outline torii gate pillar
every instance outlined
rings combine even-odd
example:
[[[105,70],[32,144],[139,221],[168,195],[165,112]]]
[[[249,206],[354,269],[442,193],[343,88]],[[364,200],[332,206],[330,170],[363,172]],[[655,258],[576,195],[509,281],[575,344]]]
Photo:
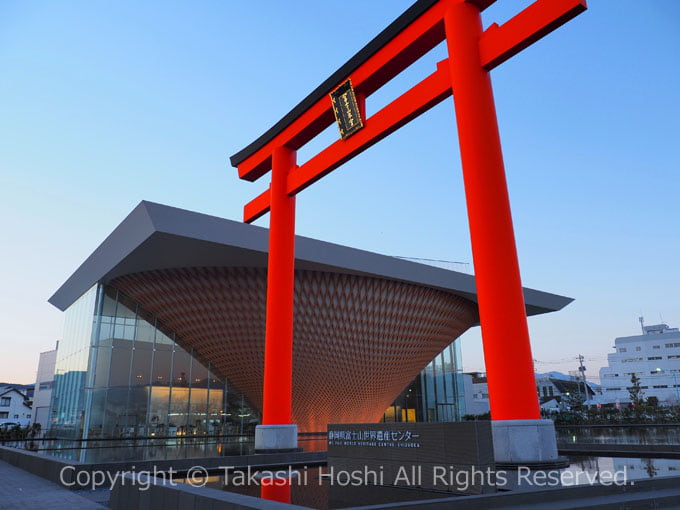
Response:
[[[462,1],[451,6],[444,16],[449,65],[458,131],[474,266],[493,429],[496,462],[541,461],[555,461],[558,457],[552,420],[541,420],[538,402],[530,342],[499,132],[492,87],[489,72],[482,67],[479,42],[483,32],[480,8],[472,2]]]
[[[295,168],[296,152],[285,147],[279,147],[273,150],[272,159],[271,203],[267,286],[262,424],[255,428],[255,452],[286,452],[299,450],[297,439],[298,434],[297,425],[291,423],[292,397],[294,282],[295,206],[295,197],[287,195],[286,188],[289,172]]]

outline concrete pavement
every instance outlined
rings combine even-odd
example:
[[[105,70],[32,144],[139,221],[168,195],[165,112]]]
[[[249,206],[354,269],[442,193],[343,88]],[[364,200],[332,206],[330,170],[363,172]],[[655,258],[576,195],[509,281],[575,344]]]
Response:
[[[109,490],[105,489],[94,491],[72,491],[0,460],[0,509],[17,509],[64,510],[99,509],[108,508],[107,504],[109,497]]]

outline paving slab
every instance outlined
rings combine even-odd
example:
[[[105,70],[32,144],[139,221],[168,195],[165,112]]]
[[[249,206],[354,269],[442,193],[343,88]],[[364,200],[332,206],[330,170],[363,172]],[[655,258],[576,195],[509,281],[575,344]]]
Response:
[[[108,495],[100,491],[88,491],[88,497],[84,497],[77,492],[72,491],[0,460],[0,509],[11,509],[70,510],[93,509],[103,509],[108,507],[101,504],[106,502]]]

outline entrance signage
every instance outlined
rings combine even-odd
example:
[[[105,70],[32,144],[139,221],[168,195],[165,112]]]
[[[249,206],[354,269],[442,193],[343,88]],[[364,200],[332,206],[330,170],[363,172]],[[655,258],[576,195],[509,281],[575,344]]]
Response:
[[[347,473],[357,478],[356,486],[394,486],[415,489],[420,488],[470,494],[495,492],[495,470],[491,426],[491,421],[469,421],[471,422],[427,423],[332,424],[328,426],[328,474],[334,478],[331,485],[339,485]],[[469,473],[485,473],[483,477],[478,475],[471,479]]]

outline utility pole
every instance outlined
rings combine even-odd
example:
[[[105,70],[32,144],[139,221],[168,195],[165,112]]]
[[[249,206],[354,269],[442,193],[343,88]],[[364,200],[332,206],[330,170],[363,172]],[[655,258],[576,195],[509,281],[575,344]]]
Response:
[[[580,365],[578,370],[583,380],[584,392],[584,402],[588,400],[588,395],[586,379],[585,373],[586,369],[584,365],[583,366],[584,356],[580,354],[578,356],[579,363]]]

